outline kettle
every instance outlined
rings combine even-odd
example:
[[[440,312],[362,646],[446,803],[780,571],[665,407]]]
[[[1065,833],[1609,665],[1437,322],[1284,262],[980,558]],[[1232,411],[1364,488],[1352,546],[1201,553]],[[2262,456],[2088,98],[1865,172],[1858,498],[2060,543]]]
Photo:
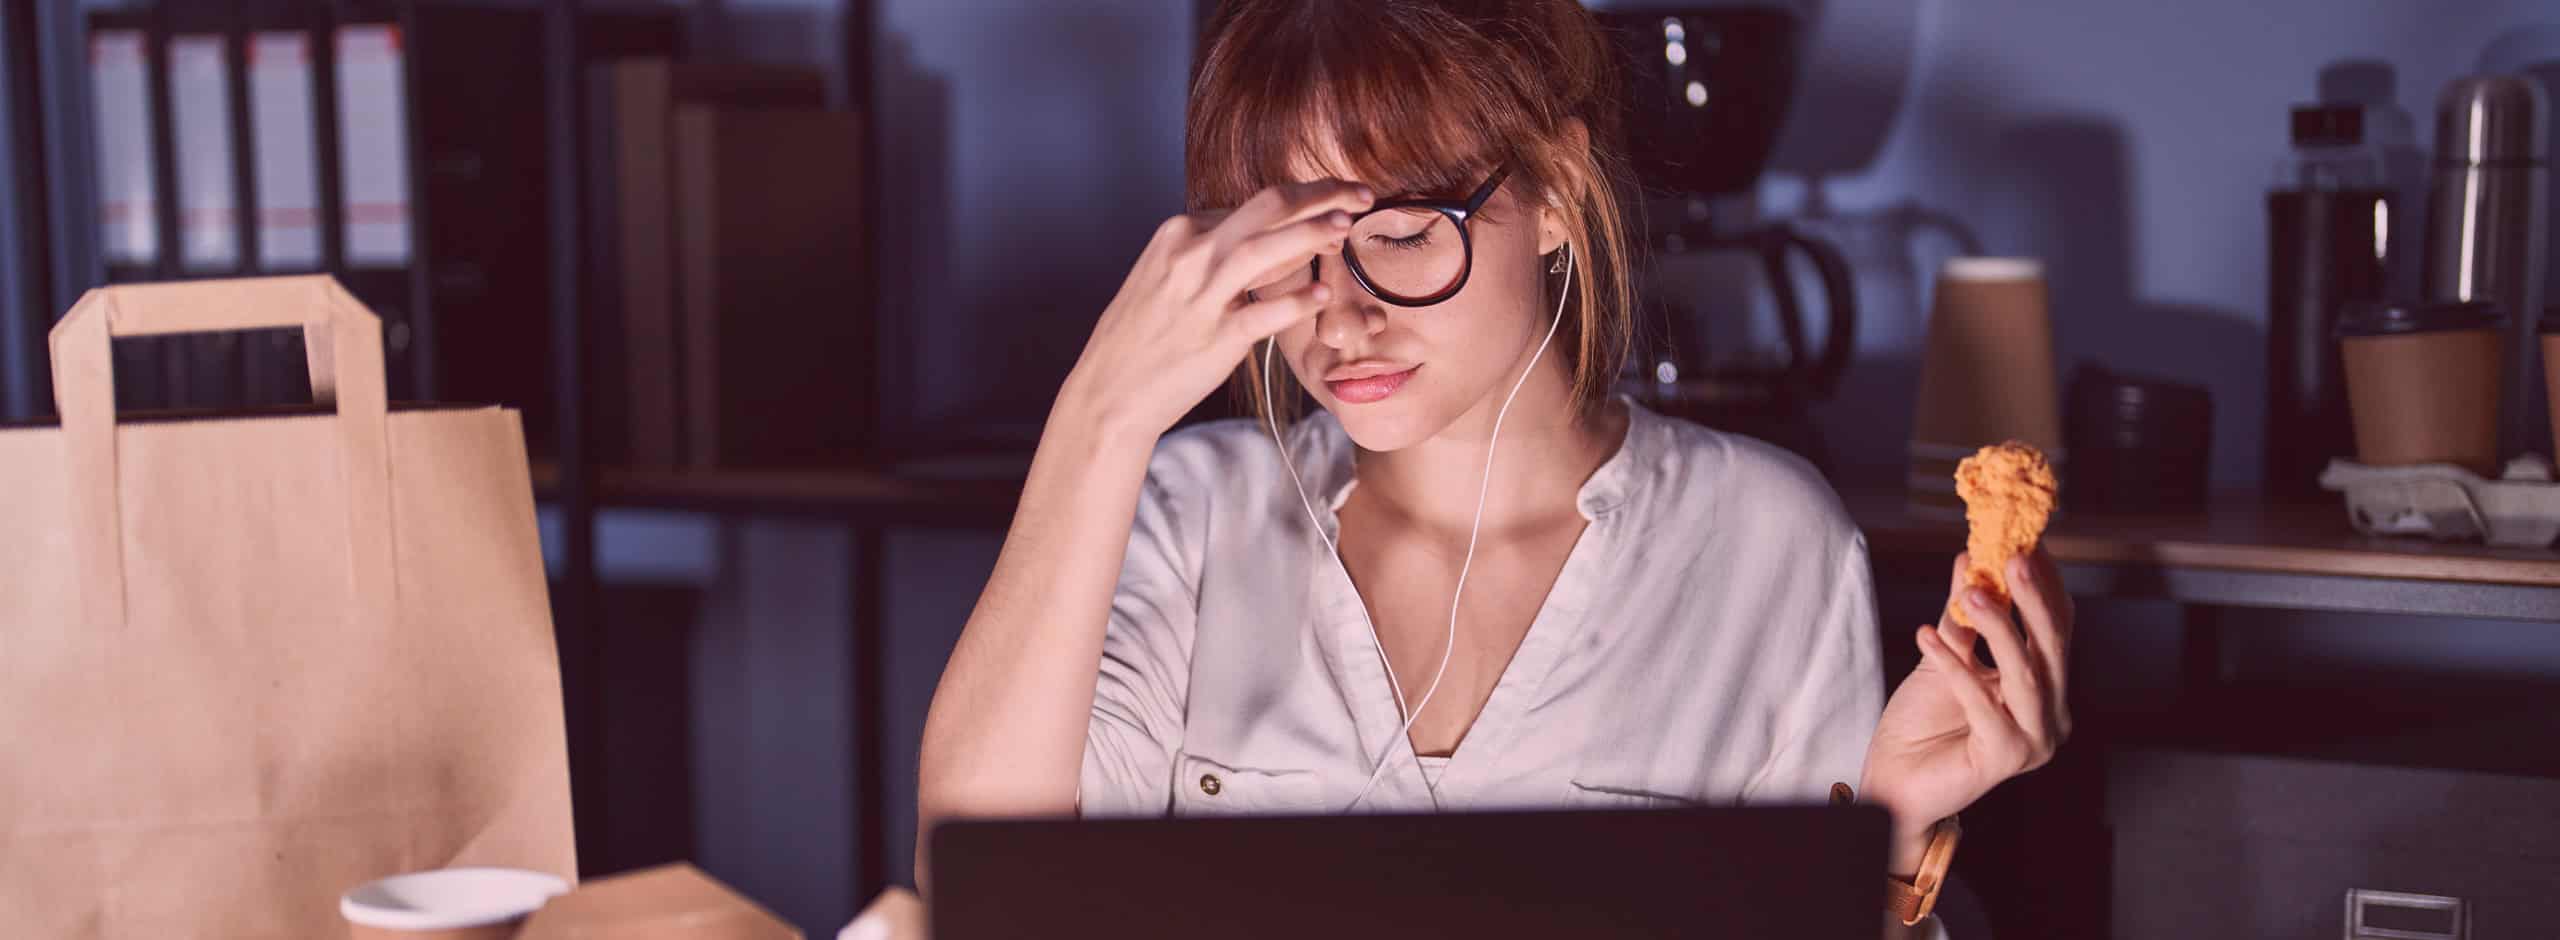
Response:
[[[1805,409],[1835,392],[1854,351],[1857,316],[1853,273],[1839,248],[1782,224],[1738,226],[1717,219],[1713,204],[1747,198],[1770,159],[1796,88],[1805,30],[1803,19],[1791,8],[1763,4],[1596,12],[1614,43],[1626,81],[1621,126],[1647,209],[1647,244],[1658,264],[1642,290],[1645,322],[1665,329],[1660,344],[1637,363],[1630,390],[1660,410],[1771,440],[1820,460]],[[1740,365],[1709,340],[1713,319],[1733,316],[1741,301],[1679,285],[1660,262],[1717,253],[1740,253],[1771,297],[1781,350]],[[1824,333],[1813,337],[1795,272],[1809,269],[1821,293]]]

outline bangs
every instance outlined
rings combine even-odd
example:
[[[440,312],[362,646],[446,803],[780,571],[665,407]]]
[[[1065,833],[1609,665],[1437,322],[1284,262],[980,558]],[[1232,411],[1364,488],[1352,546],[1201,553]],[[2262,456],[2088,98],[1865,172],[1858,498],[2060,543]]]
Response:
[[[1230,19],[1215,32],[1227,38],[1203,53],[1194,81],[1186,151],[1189,204],[1194,209],[1232,207],[1271,185],[1298,181],[1292,169],[1313,167],[1369,185],[1382,199],[1403,196],[1463,197],[1500,163],[1517,161],[1511,141],[1525,140],[1532,120],[1512,88],[1485,67],[1501,59],[1466,24],[1436,9],[1381,0],[1297,0],[1293,2],[1229,4]],[[1515,166],[1516,178],[1534,184],[1536,167]]]

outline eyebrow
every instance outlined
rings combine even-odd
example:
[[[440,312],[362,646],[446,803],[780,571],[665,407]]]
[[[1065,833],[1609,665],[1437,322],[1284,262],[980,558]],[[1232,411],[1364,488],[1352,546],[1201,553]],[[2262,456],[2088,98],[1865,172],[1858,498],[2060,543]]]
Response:
[[[1382,194],[1376,199],[1378,203],[1409,199],[1448,202],[1462,202],[1472,196],[1474,187],[1481,185],[1483,180],[1479,178],[1475,182],[1455,184],[1465,189],[1453,188],[1434,190],[1406,190],[1391,194]]]
[[[1474,195],[1476,188],[1507,164],[1505,160],[1466,159],[1448,164],[1468,168],[1452,177],[1453,181],[1440,189],[1402,189],[1391,193],[1380,191],[1376,203],[1405,200],[1419,200],[1439,202],[1462,203]],[[1295,174],[1285,172],[1277,175],[1278,180],[1286,182],[1306,182],[1296,178]],[[1357,180],[1375,189],[1384,191],[1384,186],[1370,180]],[[1331,172],[1332,168],[1317,166],[1319,172]],[[1346,171],[1357,171],[1357,167],[1345,167]]]
[[[1465,203],[1476,195],[1476,191],[1504,169],[1503,165],[1497,164],[1476,173],[1470,173],[1462,182],[1455,184],[1455,188],[1433,192],[1409,192],[1379,197],[1378,203],[1409,199],[1454,203]],[[1487,193],[1487,205],[1491,202],[1492,194]],[[1504,187],[1508,185],[1508,178],[1503,180]]]

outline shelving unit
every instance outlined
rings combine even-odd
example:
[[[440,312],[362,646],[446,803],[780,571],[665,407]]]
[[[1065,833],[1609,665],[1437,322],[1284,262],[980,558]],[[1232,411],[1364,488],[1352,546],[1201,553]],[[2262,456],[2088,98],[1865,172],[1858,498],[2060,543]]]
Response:
[[[946,529],[1000,531],[1010,518],[1021,487],[1019,475],[950,475],[895,468],[814,470],[691,471],[590,467],[586,482],[590,528],[597,509],[667,509],[743,517],[819,519],[843,525],[854,535],[846,598],[850,613],[847,673],[855,678],[849,691],[854,814],[857,835],[854,898],[863,903],[884,889],[892,845],[888,844],[887,716],[883,552],[886,534],[892,529]],[[534,467],[538,494],[565,507],[565,475],[557,464]],[[593,555],[590,547],[587,577],[593,578]]]
[[[850,575],[856,600],[855,675],[874,675],[880,660],[877,541],[882,526],[937,525],[947,518],[978,526],[1006,511],[974,492],[847,471],[841,474],[684,475],[631,472],[598,465],[590,341],[611,319],[585,288],[590,191],[585,133],[587,57],[597,43],[618,41],[592,27],[599,15],[629,12],[647,5],[566,0],[503,3],[513,14],[540,17],[540,101],[550,120],[537,144],[546,160],[548,246],[541,260],[554,426],[531,449],[551,452],[540,491],[564,524],[553,590],[582,858],[610,865],[595,843],[614,810],[614,782],[603,773],[604,713],[596,518],[602,508],[627,505],[831,518],[854,526],[866,545]],[[0,182],[26,197],[0,205],[0,372],[0,420],[49,414],[43,337],[54,316],[109,274],[99,248],[85,50],[87,8],[67,0],[0,0],[0,128],[9,134],[0,152]],[[855,796],[862,835],[851,888],[858,899],[875,895],[886,876],[878,688],[857,689],[853,747],[870,778]],[[159,31],[179,18],[199,29],[221,18],[292,10],[318,24],[333,16],[406,19],[406,12],[437,0],[226,0],[217,4],[138,5],[134,21]],[[841,0],[852,107],[876,115],[869,72],[873,9],[869,0]],[[165,101],[158,108],[160,209],[174,212]],[[863,120],[861,170],[866,191],[878,190],[878,125]],[[863,200],[864,257],[876,254],[877,200]],[[314,88],[321,117],[332,117],[329,81]],[[865,263],[863,295],[878,296],[876,266]],[[323,179],[321,198],[335,201],[339,188]],[[326,246],[334,266],[339,239],[323,237]],[[323,177],[335,171],[323,147]]]
[[[547,141],[551,174],[551,327],[557,422],[556,461],[535,468],[538,491],[559,510],[563,525],[562,563],[553,573],[555,626],[560,642],[576,804],[582,818],[603,819],[614,810],[604,762],[601,591],[597,568],[597,515],[607,507],[686,508],[730,513],[812,515],[841,520],[853,529],[856,547],[848,579],[852,611],[849,673],[854,677],[850,746],[859,774],[853,796],[858,837],[850,889],[857,904],[879,894],[887,880],[884,731],[881,544],[887,526],[936,524],[947,517],[983,523],[989,509],[953,490],[856,467],[830,472],[708,472],[642,471],[601,465],[597,460],[593,367],[585,341],[605,319],[583,293],[582,268],[588,253],[581,237],[587,213],[585,114],[580,0],[545,0],[545,99],[556,116]],[[860,114],[862,192],[878,193],[880,135],[869,67],[874,17],[872,0],[844,0],[848,99]],[[861,296],[878,298],[879,200],[865,198],[863,204]],[[605,826],[581,824],[582,842],[600,836]]]

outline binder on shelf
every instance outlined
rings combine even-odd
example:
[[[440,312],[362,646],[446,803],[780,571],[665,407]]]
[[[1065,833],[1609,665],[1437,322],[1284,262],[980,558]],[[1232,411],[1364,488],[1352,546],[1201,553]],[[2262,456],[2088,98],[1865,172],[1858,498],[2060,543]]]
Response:
[[[169,71],[179,214],[179,260],[181,270],[193,276],[232,273],[242,262],[233,128],[229,54],[226,37],[217,33],[172,35],[169,44]]]
[[[247,61],[253,162],[255,170],[257,268],[268,273],[310,272],[322,268],[320,182],[311,43],[308,32],[297,30],[262,30],[249,36]]]
[[[603,310],[619,310],[614,329],[598,329],[612,341],[599,347],[604,361],[597,370],[601,454],[636,466],[665,467],[689,462],[683,442],[690,379],[678,354],[685,341],[679,326],[678,232],[675,228],[674,121],[678,108],[698,105],[737,109],[817,109],[825,104],[824,76],[812,68],[675,63],[663,58],[637,58],[593,67],[588,82],[597,179],[608,189],[591,201],[602,277],[595,279]]]
[[[340,157],[340,203],[343,216],[343,256],[348,266],[358,268],[397,268],[409,265],[415,253],[410,199],[411,177],[406,65],[401,27],[392,23],[366,23],[341,25],[334,34],[336,106]]]
[[[157,179],[151,126],[154,90],[149,76],[150,33],[137,27],[93,30],[89,43],[90,85],[99,195],[98,216],[102,255],[110,266],[144,268],[159,262]]]

